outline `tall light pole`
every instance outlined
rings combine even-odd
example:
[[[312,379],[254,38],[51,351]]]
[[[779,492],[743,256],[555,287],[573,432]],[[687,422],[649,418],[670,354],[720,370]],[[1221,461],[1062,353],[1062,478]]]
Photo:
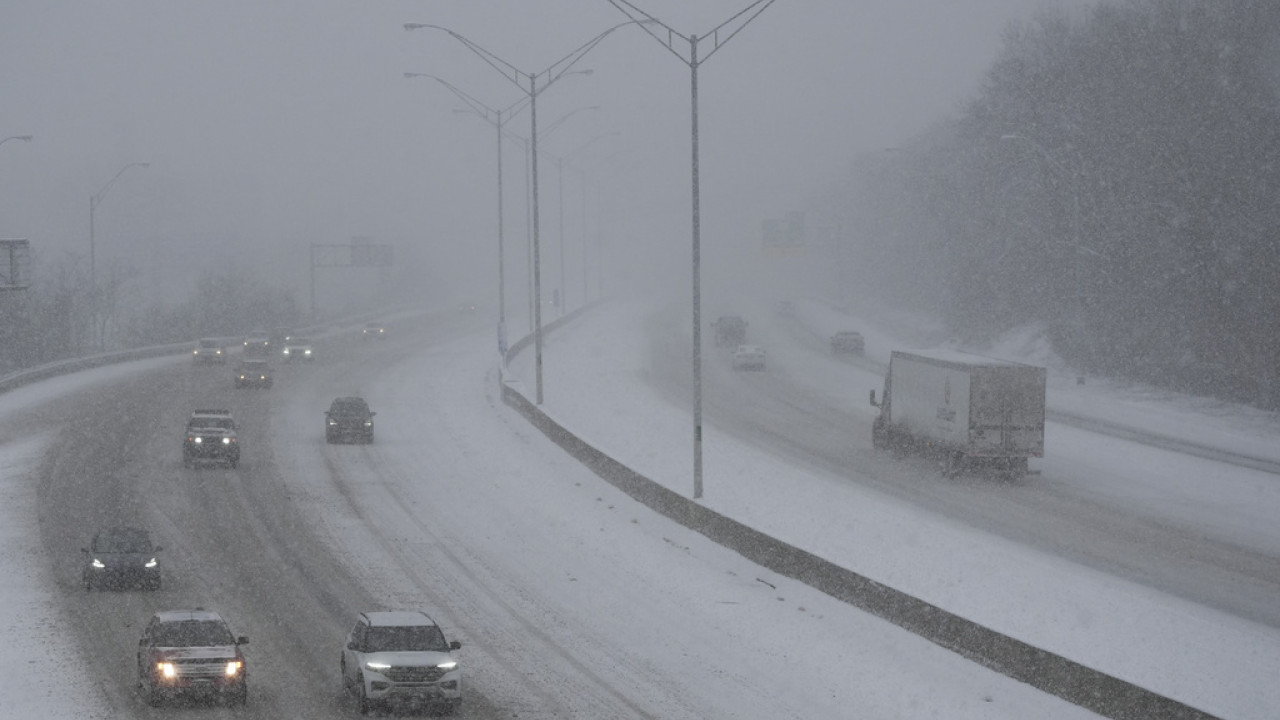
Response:
[[[565,260],[564,213],[563,190],[563,171],[565,162],[575,155],[584,151],[591,145],[602,138],[621,135],[617,130],[597,135],[570,152],[557,158],[559,220],[559,251],[560,271],[559,275],[560,287],[560,312],[562,316],[567,309],[567,286]],[[584,290],[584,305],[585,303],[585,288]]]
[[[526,200],[526,245],[531,259],[532,257],[532,187],[530,157],[530,139],[508,131],[507,137],[519,143],[522,147],[525,160]],[[580,112],[599,109],[599,106],[583,106],[566,113],[541,131],[541,135],[544,140],[565,124],[568,119]],[[533,263],[530,261],[527,272],[529,323],[530,331],[535,327],[534,315],[538,300],[534,293]],[[592,70],[583,70],[565,74],[591,74]]]
[[[135,162],[124,165],[96,194],[90,196],[89,201],[90,258],[90,287],[96,287],[95,231],[95,216],[96,210],[113,184],[129,169],[135,167],[145,168],[149,167],[149,163],[141,162]]]
[[[471,109],[469,110],[484,119],[495,127],[497,140],[497,232],[498,254],[498,302],[499,310],[497,335],[500,355],[505,355],[507,343],[505,308],[504,221],[504,199],[502,149],[503,125],[529,102],[527,98],[522,98],[503,109],[493,109],[451,83],[437,76],[425,73],[404,72],[405,79],[422,78],[433,79],[449,90]]]
[[[700,37],[693,34],[683,35],[627,0],[606,0],[634,21],[690,68],[691,78],[692,271],[693,279],[693,421],[694,463],[693,499],[702,498],[702,402],[700,280],[700,226],[698,108],[698,68],[776,0],[757,0]],[[713,47],[703,58],[698,57],[698,42],[712,38]],[[677,39],[687,45],[687,56],[676,48]],[[652,28],[665,29],[665,39]]]
[[[636,24],[634,20],[607,29],[540,72],[525,72],[453,30],[441,26],[422,23],[407,23],[403,26],[406,31],[430,29],[447,33],[466,47],[527,94],[530,108],[530,152],[531,156],[534,292],[537,301],[534,315],[536,395],[536,405],[543,402],[542,340],[540,289],[540,261],[537,144],[537,95],[563,76],[592,49],[611,33],[625,25]],[[546,77],[541,87],[537,86],[539,76]]]

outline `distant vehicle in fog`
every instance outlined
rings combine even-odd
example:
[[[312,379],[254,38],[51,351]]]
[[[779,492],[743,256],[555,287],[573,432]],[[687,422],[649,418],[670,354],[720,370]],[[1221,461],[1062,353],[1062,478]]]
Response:
[[[315,356],[312,344],[309,338],[297,337],[293,337],[285,342],[282,352],[282,356],[286,361],[301,360],[311,361],[315,359]]]
[[[264,358],[249,358],[241,361],[234,372],[234,383],[236,388],[270,388],[273,384],[273,376],[269,362]]]
[[[712,326],[714,334],[714,342],[717,347],[733,347],[745,343],[748,323],[742,317],[735,315],[726,315],[718,318],[712,322]]]
[[[161,586],[161,571],[157,556],[162,548],[152,544],[148,531],[141,528],[120,526],[105,529],[95,534],[89,546],[81,550],[85,560],[82,581],[86,591],[104,587],[119,588],[129,588],[138,587],[149,590],[159,590]]]
[[[362,329],[362,339],[385,339],[386,335],[386,329],[384,324],[380,322],[368,322]]]
[[[734,349],[731,354],[733,370],[764,370],[766,366],[766,353],[764,349],[757,345],[743,344]]]
[[[269,337],[265,334],[254,335],[246,336],[243,342],[243,358],[269,358],[271,353],[271,343]]]
[[[326,412],[325,434],[326,442],[330,444],[345,441],[372,443],[374,438],[374,427],[373,418],[376,413],[371,411],[366,401],[360,397],[351,396],[335,398]]]
[[[831,338],[831,350],[833,354],[851,354],[860,356],[864,355],[865,349],[865,340],[860,332],[854,331],[842,331],[834,334]]]
[[[196,347],[193,351],[193,360],[197,363],[213,363],[220,364],[225,363],[227,352],[225,347],[221,340],[211,338],[204,338],[197,341]]]

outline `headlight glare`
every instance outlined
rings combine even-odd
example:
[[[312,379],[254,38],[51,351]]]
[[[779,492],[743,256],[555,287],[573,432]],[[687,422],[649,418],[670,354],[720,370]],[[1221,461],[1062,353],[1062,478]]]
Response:
[[[239,674],[242,667],[242,662],[238,660],[233,660],[228,662],[225,668],[225,675],[228,677],[234,677]]]
[[[175,664],[168,662],[157,663],[157,670],[164,678],[175,678],[177,674]]]
[[[144,566],[147,568],[152,568],[156,567],[158,563],[156,558],[153,557],[146,562]]]
[[[437,665],[437,668],[448,671],[456,668],[458,664],[456,660],[450,660],[441,663]]]
[[[92,561],[92,567],[100,569],[105,568],[105,564],[98,558],[94,558]]]
[[[367,661],[365,664],[366,668],[375,671],[381,671],[390,669],[391,665],[383,662]]]

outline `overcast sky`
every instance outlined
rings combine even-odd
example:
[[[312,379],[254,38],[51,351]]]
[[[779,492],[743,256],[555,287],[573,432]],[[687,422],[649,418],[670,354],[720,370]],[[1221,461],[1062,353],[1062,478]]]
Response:
[[[402,30],[405,21],[444,25],[525,71],[541,71],[625,16],[605,0],[40,0],[0,0],[0,137],[34,134],[31,144],[12,141],[0,148],[0,237],[29,238],[42,258],[88,255],[89,199],[129,162],[151,163],[125,172],[100,201],[95,220],[98,268],[115,259],[154,275],[229,256],[277,270],[296,284],[307,243],[345,243],[358,236],[396,245],[399,258],[444,283],[470,277],[492,284],[496,220],[496,133],[433,80],[405,80],[405,71],[439,75],[494,108],[507,107],[524,93],[444,32]],[[1007,23],[1035,11],[1027,0],[779,0],[701,66],[700,76],[703,238],[711,254],[758,241],[761,220],[797,210],[863,151],[896,146],[953,110],[976,91]],[[588,106],[541,140],[541,222],[545,262],[555,262],[559,233],[558,156],[571,155],[565,177],[566,241],[571,257],[580,254],[583,175],[587,178],[587,221],[592,243],[645,246],[687,262],[689,227],[689,67],[636,27],[616,31],[577,65],[593,74],[567,76],[538,97],[539,124],[544,129],[571,111]],[[702,35],[749,4],[749,0],[633,0],[635,4],[684,33]],[[522,150],[505,143],[508,241],[523,253],[525,226]],[[521,136],[529,133],[527,111],[508,126]]]

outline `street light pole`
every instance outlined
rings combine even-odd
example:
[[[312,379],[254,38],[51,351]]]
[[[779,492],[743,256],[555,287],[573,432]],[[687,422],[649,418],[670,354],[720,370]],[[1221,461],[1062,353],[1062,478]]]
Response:
[[[692,197],[693,353],[693,442],[694,446],[693,471],[693,499],[702,498],[702,397],[700,243],[700,227],[698,107],[698,68],[734,36],[772,4],[776,0],[756,0],[700,38],[696,34],[683,35],[627,0],[607,0],[610,4],[629,17],[689,67],[691,72],[691,153]],[[698,42],[709,37],[713,40],[713,48],[702,59],[698,55]],[[688,47],[688,58],[681,54],[674,46],[677,39],[685,42]],[[665,40],[654,32],[651,26],[659,26],[667,32]]]
[[[150,163],[140,162],[125,164],[96,194],[90,196],[89,201],[90,260],[90,288],[96,287],[95,230],[95,216],[96,210],[113,184],[129,169],[133,167],[148,168]]]
[[[581,46],[540,72],[525,72],[451,29],[441,26],[422,23],[407,23],[402,26],[407,31],[430,29],[445,32],[466,47],[527,94],[530,102],[530,133],[531,156],[533,235],[534,292],[536,300],[534,317],[536,394],[536,404],[542,404],[543,396],[541,302],[540,287],[540,255],[538,189],[537,124],[536,101],[538,93],[549,87],[562,77],[592,49],[611,33],[627,25],[637,23],[633,20],[607,29]],[[547,79],[539,89],[537,80],[538,75],[545,75]]]
[[[560,314],[563,315],[567,309],[567,280],[565,262],[564,209],[563,190],[563,171],[565,162],[573,156],[585,150],[592,144],[601,138],[620,135],[619,131],[613,131],[595,136],[588,141],[572,151],[557,158],[559,218],[559,236],[560,286],[559,290]],[[584,305],[585,303],[585,288],[584,290]]]
[[[497,145],[497,233],[498,255],[498,303],[499,309],[498,328],[499,355],[505,355],[507,344],[505,313],[504,191],[503,176],[502,145],[503,126],[513,115],[523,108],[526,98],[522,98],[501,110],[492,108],[442,78],[426,73],[404,72],[405,79],[419,78],[429,78],[437,81],[470,107],[472,112],[493,125],[496,131]]]

